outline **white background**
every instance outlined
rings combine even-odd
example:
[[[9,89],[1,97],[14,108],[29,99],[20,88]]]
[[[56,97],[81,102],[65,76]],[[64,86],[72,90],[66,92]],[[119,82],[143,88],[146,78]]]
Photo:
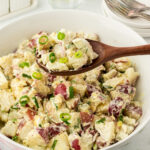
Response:
[[[123,148],[118,150],[150,150],[150,122],[145,128],[144,130],[134,137],[133,138],[130,143]],[[53,8],[49,5],[48,0],[39,0],[39,4],[38,4],[37,8],[25,14],[22,14],[14,17],[8,20],[2,21],[0,22],[0,26],[4,25],[8,23],[13,20],[17,20],[16,19],[26,15],[30,15],[30,14],[46,10],[52,10]],[[100,14],[101,2],[103,0],[83,0],[83,1],[77,10],[78,9],[86,10],[94,12]],[[145,38],[146,41],[150,43],[150,38]],[[148,100],[150,100],[149,98]]]

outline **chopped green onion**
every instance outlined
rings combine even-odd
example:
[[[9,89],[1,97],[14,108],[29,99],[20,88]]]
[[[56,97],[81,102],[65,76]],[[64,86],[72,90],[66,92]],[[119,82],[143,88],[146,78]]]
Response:
[[[27,78],[31,79],[33,78],[29,75],[24,73],[21,75],[25,78]]]
[[[36,54],[36,50],[38,49],[34,48],[33,53],[34,54]]]
[[[44,45],[48,42],[48,37],[45,35],[44,35],[40,37],[39,40],[39,44]]]
[[[83,56],[83,52],[79,50],[75,53],[75,57],[77,58],[81,58]]]
[[[39,107],[39,105],[37,100],[36,97],[32,97],[32,99],[33,99],[35,104],[38,109]]]
[[[19,104],[17,103],[13,106],[11,106],[11,109],[18,110],[19,108],[17,105]]]
[[[74,125],[74,129],[76,129],[80,127],[80,124],[81,122],[79,118],[77,119],[77,123],[78,124]]]
[[[49,95],[49,97],[50,99],[54,97],[54,94],[53,93]]]
[[[27,62],[23,62],[19,64],[19,66],[20,68],[29,67],[29,63]]]
[[[33,78],[39,80],[41,80],[43,76],[40,72],[34,72],[32,75]]]
[[[18,120],[15,118],[11,121],[14,123]]]
[[[125,71],[120,71],[120,73],[125,73]]]
[[[60,119],[68,125],[71,124],[67,121],[71,119],[71,115],[68,113],[61,113],[60,115]]]
[[[86,103],[89,105],[92,103],[89,101]]]
[[[18,136],[13,136],[12,139],[14,141],[18,141]]]
[[[114,87],[107,85],[103,85],[104,88],[108,89],[112,89]]]
[[[51,150],[55,150],[56,145],[58,141],[56,140],[55,139],[51,147]]]
[[[54,104],[56,108],[56,110],[58,110],[58,106],[54,103]]]
[[[101,119],[96,122],[97,124],[102,123],[104,123],[106,119],[107,118],[103,118]]]
[[[60,31],[57,35],[58,40],[63,40],[65,38],[65,34],[61,32]]]
[[[69,125],[71,124],[67,121],[64,121],[64,124],[65,122],[68,126]]]
[[[67,63],[68,62],[68,58],[66,57],[62,57],[64,58],[60,58],[59,61],[61,63]]]
[[[123,116],[124,110],[123,108],[118,118],[118,120],[123,122]]]
[[[51,63],[54,63],[56,59],[55,53],[51,52],[49,56],[49,59]]]
[[[22,107],[25,107],[26,105],[29,101],[30,100],[28,96],[26,95],[22,96],[20,99],[20,103]]]
[[[72,86],[70,86],[69,89],[69,98],[73,98],[74,96],[74,90]]]
[[[123,115],[121,114],[118,119],[118,120],[123,122]]]
[[[98,148],[97,149],[97,144],[95,143],[93,147],[93,150],[97,150]]]

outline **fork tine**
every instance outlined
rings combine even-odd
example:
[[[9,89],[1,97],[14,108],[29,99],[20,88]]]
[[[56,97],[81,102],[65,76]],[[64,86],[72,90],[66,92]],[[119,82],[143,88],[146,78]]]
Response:
[[[122,4],[121,4],[115,0],[105,0],[105,1],[107,4],[110,9],[111,7],[111,10],[115,11],[120,14],[126,17],[128,17],[129,9]]]
[[[122,15],[123,15],[121,11],[118,9],[116,9],[117,7],[114,2],[113,4],[112,1],[106,0],[105,1],[107,5],[111,10],[116,12]]]
[[[136,8],[140,8],[147,7],[146,5],[139,2],[135,0],[121,0],[123,3],[129,6],[133,6],[131,7],[135,6],[134,7],[136,6]]]
[[[124,4],[128,5],[132,4],[132,1],[130,0],[121,0]]]

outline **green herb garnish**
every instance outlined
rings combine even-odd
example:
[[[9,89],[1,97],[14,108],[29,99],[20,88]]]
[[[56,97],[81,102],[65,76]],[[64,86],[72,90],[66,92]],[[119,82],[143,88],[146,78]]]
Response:
[[[20,99],[20,103],[22,107],[25,107],[29,101],[30,100],[28,96],[26,95],[22,96]]]
[[[41,80],[43,76],[42,73],[38,72],[34,72],[32,75],[33,78],[39,80]]]
[[[118,120],[123,122],[123,114],[124,110],[123,108],[118,118]]]
[[[33,78],[29,75],[24,73],[21,75],[25,78],[27,78],[31,79]]]
[[[96,142],[93,147],[93,150],[97,150],[98,148]]]
[[[101,119],[96,122],[97,124],[104,123],[106,119],[107,118],[103,118]]]
[[[55,150],[56,145],[58,141],[56,140],[55,139],[51,147],[51,150]]]
[[[49,55],[49,61],[52,63],[54,63],[56,59],[55,53],[51,52]]]
[[[39,40],[39,44],[44,45],[48,42],[48,37],[45,35],[44,35],[40,37]]]
[[[83,52],[79,50],[75,53],[75,57],[77,58],[81,58],[83,56]]]
[[[121,114],[118,119],[118,120],[123,122],[123,115]]]
[[[19,104],[17,103],[13,106],[11,106],[11,109],[18,110],[19,108],[17,105]]]
[[[49,95],[49,97],[50,99],[54,97],[54,94],[53,93]]]
[[[74,96],[74,90],[72,86],[70,86],[69,89],[69,98],[73,98]]]
[[[112,89],[114,87],[107,85],[103,85],[104,88],[108,89]]]
[[[80,124],[81,122],[79,118],[77,119],[77,123],[78,124],[74,125],[74,129],[76,129],[80,127]]]
[[[28,62],[23,62],[19,64],[20,69],[21,68],[28,67],[30,66]]]
[[[18,136],[13,136],[12,139],[14,141],[18,141]]]
[[[56,108],[56,110],[58,110],[58,106],[54,103],[54,104]]]
[[[38,109],[39,107],[39,105],[37,100],[36,97],[32,97],[32,99],[33,99],[35,104]]]
[[[34,54],[36,54],[36,50],[38,49],[34,48],[33,53]]]
[[[68,113],[61,113],[60,115],[60,119],[68,125],[69,125],[71,124],[67,121],[71,119],[71,115]]]
[[[15,118],[11,121],[14,123],[18,120]]]
[[[65,34],[61,32],[60,31],[57,35],[58,40],[62,40],[65,39]]]
[[[62,57],[64,58],[60,58],[59,61],[61,63],[67,63],[68,62],[68,58],[66,57]]]

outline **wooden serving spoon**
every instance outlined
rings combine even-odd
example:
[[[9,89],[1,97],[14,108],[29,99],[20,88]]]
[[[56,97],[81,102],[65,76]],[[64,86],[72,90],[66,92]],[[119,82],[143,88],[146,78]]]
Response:
[[[90,44],[92,46],[93,50],[94,51],[98,54],[98,58],[94,59],[91,65],[85,66],[78,70],[73,70],[57,72],[51,72],[50,74],[54,75],[65,76],[69,76],[78,74],[86,72],[91,70],[103,64],[108,61],[121,57],[127,56],[142,55],[149,55],[150,53],[150,43],[149,45],[145,45],[132,47],[115,47],[108,45],[104,44],[104,43],[87,39],[87,40]]]

